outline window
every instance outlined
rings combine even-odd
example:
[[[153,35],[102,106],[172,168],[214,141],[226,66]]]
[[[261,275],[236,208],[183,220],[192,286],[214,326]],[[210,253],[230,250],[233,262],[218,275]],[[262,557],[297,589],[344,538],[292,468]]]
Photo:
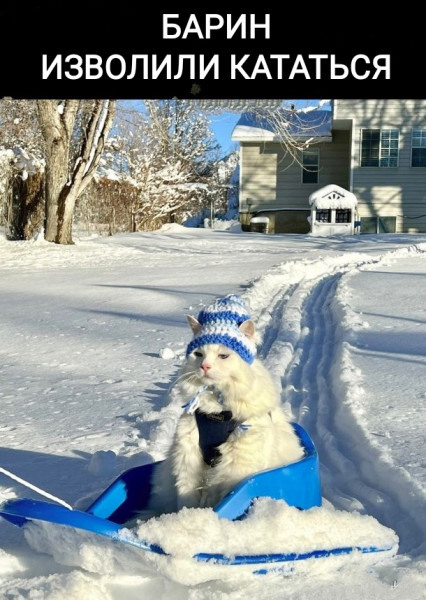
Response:
[[[361,132],[361,167],[384,167],[386,168],[398,166],[399,148],[399,129],[363,129]]]
[[[316,212],[316,220],[317,222],[330,223],[331,221],[331,209],[317,209]]]
[[[336,213],[335,220],[336,223],[351,223],[352,212],[351,209],[336,209]]]
[[[319,149],[310,149],[302,151],[302,183],[318,183],[319,159]]]
[[[426,130],[417,129],[413,129],[412,134],[412,148],[411,167],[426,167]]]

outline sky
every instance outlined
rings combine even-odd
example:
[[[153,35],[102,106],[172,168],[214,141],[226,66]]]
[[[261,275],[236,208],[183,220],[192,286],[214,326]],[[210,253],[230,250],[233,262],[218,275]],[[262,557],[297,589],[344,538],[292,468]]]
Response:
[[[237,144],[231,140],[232,131],[240,116],[241,115],[230,112],[225,112],[222,114],[218,114],[210,115],[211,124],[211,128],[215,135],[217,140],[218,141],[223,152],[227,153],[237,147]],[[126,103],[126,105],[140,109],[142,100],[127,100],[125,101],[121,101]]]
[[[225,153],[239,147],[237,143],[232,141],[231,137],[233,129],[235,126],[240,116],[239,114],[235,114],[231,112],[225,112],[220,115],[211,115],[211,128],[215,134],[218,141],[222,149]],[[289,100],[288,102],[294,102],[296,106],[301,108],[308,105],[317,105],[319,101],[318,99],[309,100]]]
[[[234,149],[238,148],[238,143],[232,141],[231,137],[233,129],[238,121],[240,114],[225,113],[221,115],[215,115],[211,117],[211,129],[215,134],[216,138],[224,153],[231,151]]]
[[[240,116],[240,113],[227,112],[225,111],[221,114],[213,114],[209,116],[211,123],[211,128],[215,135],[223,152],[226,153],[238,148],[238,143],[232,141],[231,137],[233,129],[235,126]],[[296,106],[302,107],[308,105],[317,105],[319,101],[318,99],[309,100],[289,100],[289,102],[294,102]],[[126,102],[134,106],[138,106],[141,102],[135,100]]]
[[[7,599],[80,600],[140,599],[302,600],[422,600],[426,583],[425,467],[422,452],[424,443],[426,383],[426,236],[418,234],[359,235],[324,238],[311,235],[267,235],[242,232],[237,224],[228,229],[193,229],[171,224],[158,231],[103,237],[76,231],[74,245],[61,246],[38,240],[9,242],[0,234],[0,328],[1,378],[0,467],[82,512],[123,470],[165,458],[181,408],[173,399],[173,385],[191,337],[186,319],[220,296],[235,292],[242,296],[258,329],[259,355],[278,386],[288,418],[303,425],[313,439],[319,453],[323,507],[299,513],[296,533],[289,508],[263,502],[247,522],[220,524],[233,534],[216,540],[229,551],[229,544],[270,547],[284,543],[278,532],[288,533],[286,544],[341,543],[362,530],[365,544],[381,536],[398,541],[397,554],[385,561],[367,565],[369,555],[354,556],[342,566],[331,559],[319,559],[286,576],[276,572],[262,577],[227,566],[225,573],[201,568],[179,549],[180,536],[194,544],[209,543],[188,530],[199,518],[210,531],[217,526],[207,508],[179,515],[164,523],[161,518],[132,532],[136,535],[158,536],[164,546],[171,545],[172,560],[153,562],[145,551],[131,553],[123,544],[85,537],[81,531],[31,524],[23,530],[0,518],[0,597]],[[0,472],[0,502],[25,497],[47,502],[45,496]],[[263,537],[250,536],[248,528],[261,520]]]

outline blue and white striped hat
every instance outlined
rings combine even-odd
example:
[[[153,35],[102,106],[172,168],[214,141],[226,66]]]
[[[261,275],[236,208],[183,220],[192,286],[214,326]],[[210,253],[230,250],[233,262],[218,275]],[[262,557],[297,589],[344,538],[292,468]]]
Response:
[[[239,328],[241,324],[250,319],[250,316],[245,308],[243,300],[238,295],[230,294],[223,298],[219,298],[211,305],[200,312],[197,319],[200,326],[194,337],[187,347],[186,355],[187,356],[197,348],[209,344],[221,344],[239,354],[242,359],[249,364],[253,362],[257,352],[254,340],[243,333]]]

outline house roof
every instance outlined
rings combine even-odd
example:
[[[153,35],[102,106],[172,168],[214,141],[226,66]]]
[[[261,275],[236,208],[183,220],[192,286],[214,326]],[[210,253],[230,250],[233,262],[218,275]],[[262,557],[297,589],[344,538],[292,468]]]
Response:
[[[329,110],[314,110],[307,112],[298,112],[280,109],[276,113],[276,123],[286,123],[286,134],[299,141],[311,140],[311,138],[317,142],[322,141],[332,141],[332,112]],[[235,141],[262,141],[279,142],[281,139],[276,130],[276,126],[267,116],[260,113],[247,112],[242,114],[234,128],[232,134],[231,139]]]
[[[343,209],[354,208],[357,204],[357,197],[351,192],[335,184],[329,184],[313,192],[309,197],[309,201],[310,205],[317,209]]]

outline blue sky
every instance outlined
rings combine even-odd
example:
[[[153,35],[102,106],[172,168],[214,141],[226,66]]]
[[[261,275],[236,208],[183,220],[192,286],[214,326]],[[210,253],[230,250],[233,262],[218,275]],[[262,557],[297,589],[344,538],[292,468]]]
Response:
[[[239,114],[229,113],[225,113],[220,115],[213,115],[211,118],[211,128],[215,134],[218,141],[224,152],[230,152],[234,147],[238,147],[238,143],[231,141],[231,137],[232,131],[240,116]]]

